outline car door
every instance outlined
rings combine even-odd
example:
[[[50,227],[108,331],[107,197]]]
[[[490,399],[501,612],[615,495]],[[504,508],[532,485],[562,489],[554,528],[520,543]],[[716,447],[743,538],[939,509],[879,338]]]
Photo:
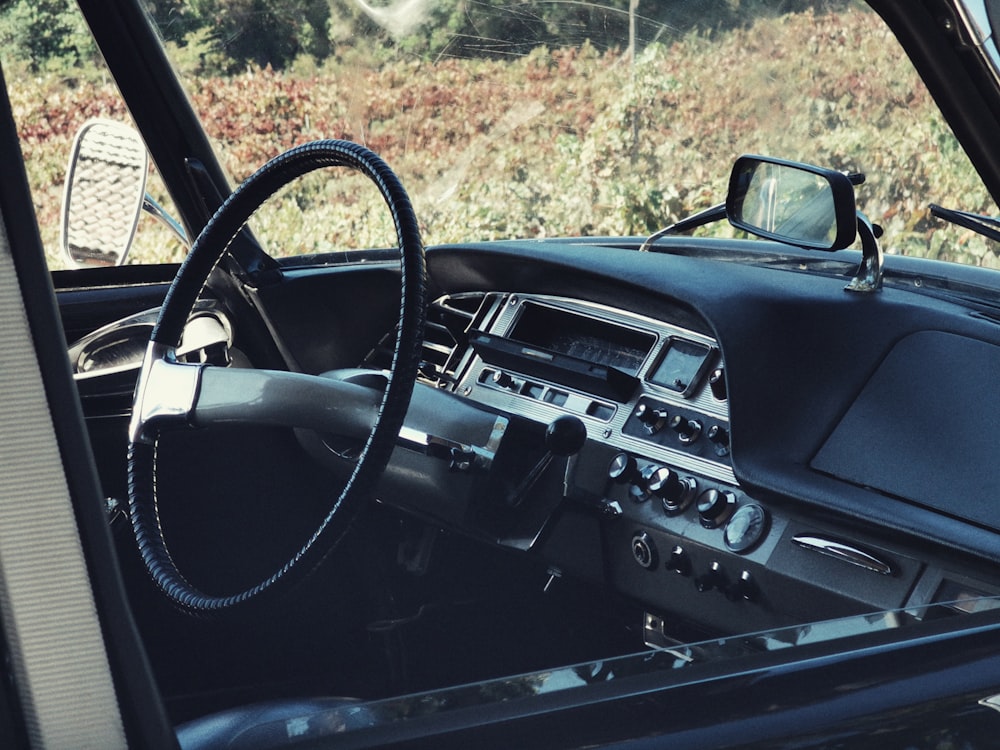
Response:
[[[166,723],[122,591],[76,391],[70,377],[63,331],[38,233],[12,112],[4,89],[0,96],[0,146],[5,166],[0,183],[0,217],[4,227],[2,253],[3,347],[8,356],[3,368],[4,432],[0,439],[3,456],[2,504],[3,613],[5,648],[2,737],[4,746],[133,746],[170,747],[175,741]]]

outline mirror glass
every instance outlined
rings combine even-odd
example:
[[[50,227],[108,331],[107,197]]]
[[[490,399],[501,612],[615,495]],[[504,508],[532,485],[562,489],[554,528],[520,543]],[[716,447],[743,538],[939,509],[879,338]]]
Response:
[[[148,165],[146,148],[138,133],[126,124],[108,120],[91,120],[83,125],[76,137],[70,159],[65,183],[62,216],[62,250],[74,266],[115,266],[123,263],[134,236],[143,203]]]
[[[727,215],[733,225],[752,234],[807,248],[833,250],[845,247],[853,242],[856,234],[856,212],[853,188],[848,177],[842,173],[811,166],[762,157],[740,157],[732,174],[727,202]]]

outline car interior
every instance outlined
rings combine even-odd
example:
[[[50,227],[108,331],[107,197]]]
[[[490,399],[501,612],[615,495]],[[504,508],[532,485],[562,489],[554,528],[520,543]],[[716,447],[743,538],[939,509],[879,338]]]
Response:
[[[857,211],[862,177],[770,157],[745,157],[716,169],[731,176],[727,193],[709,212],[650,235],[556,237],[424,244],[405,181],[374,153],[347,140],[325,139],[294,147],[270,161],[223,200],[217,163],[177,154],[209,146],[168,90],[130,111],[142,140],[97,125],[75,145],[68,184],[86,184],[96,161],[122,184],[121,207],[104,191],[100,202],[130,237],[144,209],[147,148],[174,196],[180,214],[205,220],[183,264],[101,266],[48,272],[35,227],[11,219],[27,209],[28,189],[17,173],[0,179],[0,207],[36,350],[60,456],[113,672],[131,686],[126,723],[134,741],[170,744],[175,727],[182,747],[270,747],[294,739],[376,745],[405,723],[438,718],[483,725],[531,698],[573,702],[576,686],[613,691],[628,680],[693,680],[838,638],[947,627],[957,618],[990,617],[1000,593],[1000,527],[992,508],[1000,483],[994,436],[1000,403],[988,396],[1000,366],[1000,310],[996,270],[882,253],[882,230]],[[391,247],[273,259],[252,230],[257,208],[292,181],[317,169],[364,174],[381,194],[398,242]],[[141,59],[148,67],[118,81],[127,100],[162,75],[158,53],[138,35],[154,33],[126,0],[117,0],[118,13],[93,27],[112,69]],[[66,230],[76,253],[102,262],[112,245]],[[76,187],[67,190],[65,221],[97,211]],[[694,225],[721,222],[754,236],[691,236]],[[910,46],[929,45],[923,9],[911,19]],[[122,141],[142,163],[105,157],[106,143]],[[925,71],[932,91],[947,87],[948,67]],[[5,154],[18,148],[13,121],[4,125]],[[613,731],[580,716],[597,741]],[[144,49],[108,44],[117,34]],[[500,730],[492,743],[517,741]]]

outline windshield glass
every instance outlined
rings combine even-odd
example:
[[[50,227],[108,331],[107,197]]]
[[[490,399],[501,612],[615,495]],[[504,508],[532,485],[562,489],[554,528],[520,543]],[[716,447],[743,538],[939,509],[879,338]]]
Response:
[[[646,235],[724,199],[729,170],[739,154],[758,153],[867,175],[857,192],[859,208],[885,229],[884,251],[980,265],[999,266],[994,242],[931,217],[929,203],[992,215],[997,209],[892,35],[875,13],[861,3],[835,0],[730,2],[617,0],[604,3],[557,3],[535,0],[510,3],[296,0],[272,6],[247,2],[156,0],[147,4],[202,122],[234,183],[297,142],[337,137],[361,142],[380,154],[400,176],[414,202],[427,244],[519,237]],[[5,65],[22,69],[19,126],[25,138],[41,217],[51,216],[59,197],[72,132],[96,111],[124,120],[124,107],[111,103],[107,78],[92,71],[95,55],[78,26],[64,23],[68,44],[46,46],[25,37],[19,15],[36,4],[21,0],[5,7]],[[365,180],[327,171],[300,181],[262,211],[252,226],[270,253],[280,256],[382,246],[393,242],[390,218]],[[180,259],[184,247],[159,235],[147,250],[133,253],[130,263]],[[43,222],[45,245],[55,247],[59,236]],[[724,221],[702,231],[734,234]]]

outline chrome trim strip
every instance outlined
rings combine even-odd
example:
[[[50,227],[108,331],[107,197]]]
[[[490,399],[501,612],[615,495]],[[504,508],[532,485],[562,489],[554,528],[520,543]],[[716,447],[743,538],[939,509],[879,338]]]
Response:
[[[820,535],[804,534],[798,534],[790,540],[801,547],[886,576],[892,575],[894,570],[891,564],[878,558],[871,553],[844,542]]]
[[[982,0],[960,0],[954,4],[961,22],[969,38],[984,57],[990,68],[995,82],[1000,86],[1000,57],[994,37],[986,5]]]

